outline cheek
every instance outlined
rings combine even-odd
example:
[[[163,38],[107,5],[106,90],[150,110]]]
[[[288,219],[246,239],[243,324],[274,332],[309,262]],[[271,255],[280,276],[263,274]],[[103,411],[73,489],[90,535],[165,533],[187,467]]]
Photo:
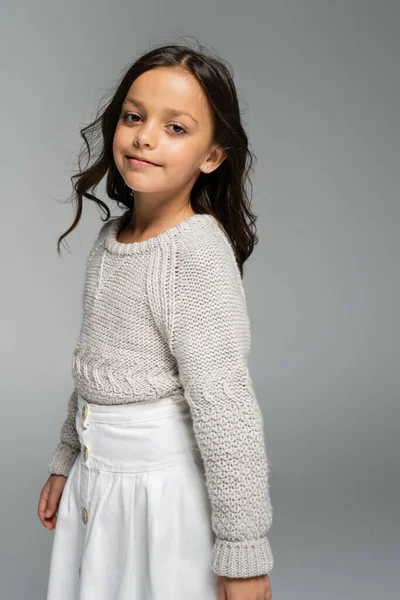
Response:
[[[121,134],[121,130],[117,128],[114,135],[112,147],[114,153],[118,152],[122,150],[123,142],[123,137]]]
[[[198,164],[201,159],[198,149],[194,144],[186,143],[182,142],[182,143],[169,144],[168,155],[168,164],[171,166],[176,166],[184,170],[186,169],[191,170],[194,166]]]

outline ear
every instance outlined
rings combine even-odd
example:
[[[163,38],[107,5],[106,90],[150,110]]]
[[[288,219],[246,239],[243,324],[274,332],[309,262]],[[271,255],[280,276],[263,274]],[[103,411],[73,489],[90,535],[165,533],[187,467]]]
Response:
[[[227,154],[222,147],[216,146],[212,151],[204,164],[200,167],[202,171],[206,174],[210,173],[217,169],[227,156]]]

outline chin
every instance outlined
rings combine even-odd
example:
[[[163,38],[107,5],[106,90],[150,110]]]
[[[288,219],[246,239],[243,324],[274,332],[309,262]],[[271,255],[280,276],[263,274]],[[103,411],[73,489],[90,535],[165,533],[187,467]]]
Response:
[[[137,192],[150,193],[158,191],[158,190],[153,188],[155,187],[150,184],[146,185],[147,184],[142,184],[138,181],[132,181],[128,183],[125,184],[130,188],[131,188],[133,192]]]

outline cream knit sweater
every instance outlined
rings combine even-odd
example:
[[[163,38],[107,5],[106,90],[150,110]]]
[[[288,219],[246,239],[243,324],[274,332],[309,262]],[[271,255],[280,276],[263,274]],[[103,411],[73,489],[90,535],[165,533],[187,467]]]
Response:
[[[127,210],[122,216],[111,219],[102,226],[87,261],[83,297],[83,321],[72,361],[72,370],[75,386],[69,400],[67,416],[62,426],[60,441],[48,465],[49,473],[68,475],[81,448],[75,426],[78,393],[89,402],[108,405],[154,400],[168,396],[186,399],[190,407],[194,432],[203,460],[206,483],[212,509],[212,526],[216,537],[212,560],[214,573],[231,577],[249,577],[267,573],[272,569],[274,561],[267,535],[272,522],[272,509],[268,486],[269,468],[266,453],[262,414],[256,398],[247,362],[250,348],[250,326],[244,290],[232,246],[218,221],[210,214],[197,214],[156,236],[147,240],[128,244],[117,241],[117,235],[131,217]]]

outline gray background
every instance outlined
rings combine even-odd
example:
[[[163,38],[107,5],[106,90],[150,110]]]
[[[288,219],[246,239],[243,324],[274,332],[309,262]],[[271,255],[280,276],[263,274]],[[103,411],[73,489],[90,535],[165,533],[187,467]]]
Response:
[[[65,250],[61,260],[56,253],[56,238],[72,223],[72,206],[61,202],[71,193],[70,176],[75,168],[81,140],[77,129],[90,121],[100,99],[134,59],[155,44],[178,41],[179,36],[194,36],[232,63],[247,132],[258,160],[253,184],[260,242],[246,265],[244,280],[252,326],[251,370],[265,421],[268,454],[272,470],[271,492],[275,520],[269,534],[276,562],[270,575],[274,600],[398,599],[400,558],[399,377],[399,91],[399,3],[394,1],[316,0],[235,1],[108,1],[1,1],[1,171],[2,189],[1,400],[1,597],[8,600],[45,598],[53,533],[44,528],[37,517],[38,496],[47,476],[47,461],[57,442],[72,384],[70,363],[80,324],[84,261],[101,221],[96,208],[87,203],[81,225],[68,239],[71,255]]]

